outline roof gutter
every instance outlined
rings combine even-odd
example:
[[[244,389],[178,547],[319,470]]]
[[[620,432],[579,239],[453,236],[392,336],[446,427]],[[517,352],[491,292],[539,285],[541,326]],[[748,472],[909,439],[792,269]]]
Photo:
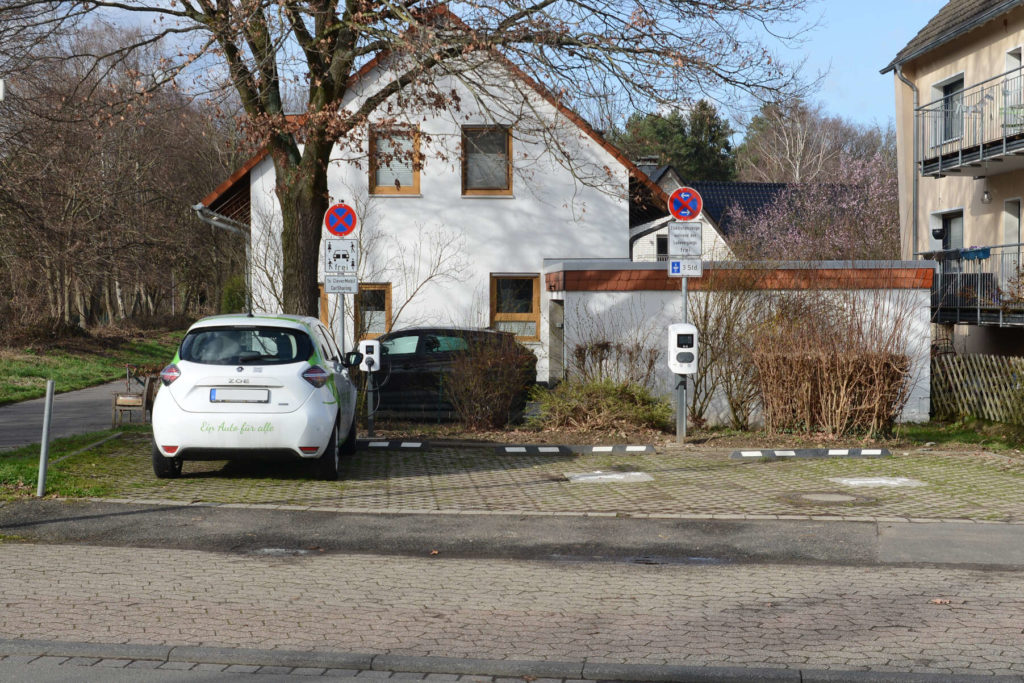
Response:
[[[999,16],[1015,6],[1021,4],[1021,0],[1008,0],[992,7],[969,20],[956,26],[952,29],[932,40],[911,53],[899,58],[899,62],[894,60],[880,72],[885,75],[889,70],[898,69],[901,64],[911,61],[940,46],[957,38]]]
[[[910,88],[913,94],[913,105],[912,109],[913,123],[913,136],[911,148],[913,156],[912,171],[912,244],[911,257],[918,252],[919,226],[918,210],[919,196],[919,175],[917,167],[917,145],[919,132],[918,127],[919,123],[917,113],[919,102],[919,91],[916,85],[904,76],[902,63],[896,65],[895,72],[898,79]]]
[[[253,314],[252,297],[251,266],[251,236],[248,226],[212,210],[202,203],[198,203],[191,207],[201,221],[213,227],[243,236],[245,245],[245,270],[246,304],[247,312],[250,316]]]

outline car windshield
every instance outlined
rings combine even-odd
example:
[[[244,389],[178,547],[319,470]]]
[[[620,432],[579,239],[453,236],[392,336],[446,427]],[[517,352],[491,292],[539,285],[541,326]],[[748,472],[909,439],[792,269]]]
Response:
[[[300,330],[286,328],[253,326],[249,327],[206,327],[190,331],[183,340],[179,355],[181,360],[214,365],[273,365],[286,364],[309,359],[313,353],[313,345],[308,335]]]
[[[406,335],[386,340],[382,340],[381,344],[384,352],[391,356],[395,355],[412,354],[416,352],[417,346],[419,339],[419,335]]]

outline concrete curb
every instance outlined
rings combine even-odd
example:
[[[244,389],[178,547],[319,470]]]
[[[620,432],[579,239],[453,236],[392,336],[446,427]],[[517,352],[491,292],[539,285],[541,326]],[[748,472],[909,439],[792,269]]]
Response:
[[[816,458],[870,458],[891,457],[891,452],[884,448],[873,449],[847,448],[810,448],[806,449],[756,449],[738,450],[731,453],[730,459],[755,459],[766,460]]]
[[[628,453],[635,454],[656,452],[655,447],[651,445],[621,444],[609,445],[525,444],[501,444],[451,440],[418,441],[410,439],[392,439],[382,438],[378,439],[360,438],[357,442],[357,448],[364,450],[424,450],[432,448],[461,448],[490,449],[499,454],[571,454]]]
[[[994,676],[892,672],[814,670],[756,667],[647,665],[578,661],[502,660],[316,651],[270,650],[239,648],[123,644],[7,639],[0,639],[0,656],[84,657],[98,659],[123,659],[269,667],[336,669],[484,676],[641,682],[702,683],[735,683],[755,681],[773,683],[983,683],[1024,683],[1024,676]]]

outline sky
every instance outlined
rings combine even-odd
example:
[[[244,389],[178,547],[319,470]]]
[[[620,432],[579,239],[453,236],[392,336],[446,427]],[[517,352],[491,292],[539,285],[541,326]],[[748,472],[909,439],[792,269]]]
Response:
[[[894,119],[894,77],[891,72],[883,76],[879,73],[939,10],[947,0],[821,0],[811,9],[814,16],[821,15],[821,23],[807,37],[804,43],[793,50],[779,51],[783,60],[792,62],[807,58],[805,68],[809,75],[822,71],[829,71],[819,91],[811,98],[823,103],[826,112],[865,125],[885,125]]]

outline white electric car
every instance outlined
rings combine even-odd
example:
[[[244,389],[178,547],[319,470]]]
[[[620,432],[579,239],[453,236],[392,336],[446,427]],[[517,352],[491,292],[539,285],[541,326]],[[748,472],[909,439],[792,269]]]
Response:
[[[161,372],[161,384],[152,411],[154,472],[160,479],[180,476],[183,460],[220,460],[289,457],[316,459],[317,475],[324,479],[338,479],[339,454],[351,454],[356,447],[356,390],[348,375],[348,368],[359,363],[360,355],[354,352],[343,356],[330,332],[315,317],[250,315],[223,315],[201,319],[188,330],[172,363]]]

